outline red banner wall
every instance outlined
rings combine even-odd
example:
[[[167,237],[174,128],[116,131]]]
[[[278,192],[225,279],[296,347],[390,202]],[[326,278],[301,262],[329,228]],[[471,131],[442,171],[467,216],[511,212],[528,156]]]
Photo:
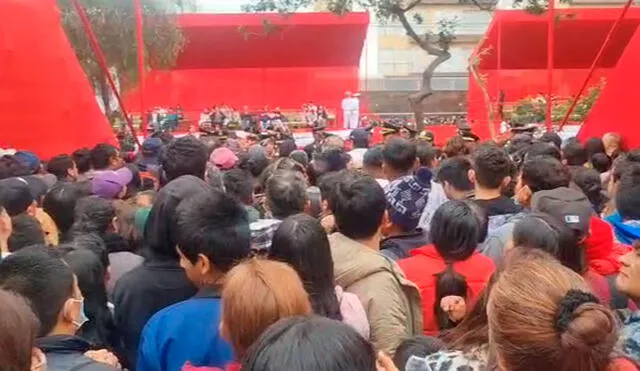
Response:
[[[98,106],[91,87],[60,25],[60,19],[55,0],[1,0],[0,5],[0,81],[0,147],[30,150],[45,158],[102,142],[116,143],[110,126]]]

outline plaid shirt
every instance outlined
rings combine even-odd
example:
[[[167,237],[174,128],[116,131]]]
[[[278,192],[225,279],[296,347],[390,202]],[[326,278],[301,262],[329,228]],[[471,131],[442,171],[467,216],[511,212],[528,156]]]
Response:
[[[271,246],[273,236],[275,232],[279,227],[282,222],[281,220],[273,219],[262,219],[250,224],[251,236],[251,244],[252,250],[259,252],[265,252],[269,250]]]

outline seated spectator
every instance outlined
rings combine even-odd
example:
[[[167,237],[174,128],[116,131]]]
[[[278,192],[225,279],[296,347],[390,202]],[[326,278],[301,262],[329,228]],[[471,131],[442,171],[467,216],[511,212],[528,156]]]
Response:
[[[312,313],[312,309],[302,283],[294,270],[284,263],[253,258],[238,265],[227,274],[222,290],[222,323],[219,328],[222,336],[229,341],[233,349],[233,353],[238,362],[247,358],[249,350],[254,348],[253,345],[270,326],[283,318],[308,315]],[[253,369],[244,367],[241,369]],[[228,370],[236,368],[229,367]]]
[[[242,370],[264,371],[281,370],[294,370],[317,371],[339,370],[368,371],[374,370],[387,371],[393,371],[393,365],[390,361],[385,359],[387,363],[381,364],[376,362],[376,354],[371,344],[362,338],[350,327],[335,321],[320,317],[312,316],[284,319],[271,326],[257,339],[242,363]]]
[[[0,349],[0,369],[5,370],[42,370],[46,365],[46,359],[43,353],[39,349],[35,347],[35,340],[39,330],[40,324],[30,307],[30,304],[21,296],[5,290],[0,289],[0,311],[2,314],[0,321],[0,344],[4,344]]]
[[[185,136],[174,140],[167,145],[162,161],[162,167],[167,183],[184,175],[191,175],[197,178],[204,179],[207,160],[207,152],[204,143],[192,136]]]
[[[441,308],[441,298],[452,295],[461,297],[472,302],[485,286],[495,269],[493,261],[475,250],[486,235],[487,221],[481,209],[468,201],[448,201],[435,212],[431,225],[430,238],[433,244],[414,250],[409,258],[399,261],[399,265],[405,273],[408,279],[416,283],[421,292],[423,319],[423,332],[429,336],[456,325]]]
[[[45,353],[47,370],[66,370],[79,369],[95,371],[108,370],[115,370],[118,363],[113,355],[102,357],[111,364],[98,363],[84,354],[91,349],[91,344],[83,338],[76,336],[76,332],[86,323],[87,319],[84,309],[84,299],[72,270],[61,260],[52,256],[40,246],[22,250],[4,259],[0,264],[0,288],[22,295],[29,301],[31,308],[38,318],[40,325],[36,346]]]
[[[406,279],[396,264],[391,262],[378,253],[380,246],[382,225],[386,207],[386,200],[382,188],[370,177],[353,175],[340,180],[336,189],[332,207],[338,231],[329,237],[334,265],[336,282],[347,292],[356,294],[365,308],[371,327],[371,340],[376,348],[392,355],[396,348],[404,338],[419,334],[422,330],[422,317],[419,292],[414,284]]]
[[[93,194],[104,199],[123,199],[127,192],[127,185],[133,180],[133,174],[127,167],[123,167],[115,171],[111,171],[107,170],[95,173],[91,182]]]
[[[495,351],[498,362],[505,370],[583,370],[630,369],[634,368],[629,361],[615,358],[614,348],[617,340],[617,323],[614,315],[609,309],[602,305],[589,289],[588,285],[576,274],[553,260],[534,259],[510,266],[501,274],[492,290],[487,313],[489,318],[490,348]]]
[[[44,232],[40,224],[36,218],[25,213],[23,213],[11,218],[12,231],[8,241],[8,250],[12,253],[20,250],[26,247],[36,245],[45,245],[45,239]]]
[[[345,292],[340,286],[336,286],[334,280],[334,267],[328,238],[320,223],[309,215],[299,214],[285,219],[274,235],[272,244],[269,254],[269,258],[287,263],[293,267],[299,275],[308,294],[315,314],[343,322],[352,326],[361,335],[366,339],[369,339],[370,329],[366,313],[358,297],[351,293]]]
[[[227,193],[241,202],[244,206],[248,214],[250,223],[256,222],[260,217],[259,211],[253,206],[254,202],[253,195],[254,188],[253,184],[253,180],[249,172],[241,169],[233,169],[223,173],[224,188]]]
[[[180,264],[189,279],[199,290],[195,297],[168,307],[154,314],[146,325],[142,333],[136,370],[141,371],[157,370],[179,370],[187,361],[196,366],[222,367],[233,360],[231,348],[222,338],[218,330],[222,316],[222,306],[219,289],[227,272],[237,263],[248,256],[250,251],[250,232],[246,213],[242,205],[234,199],[221,193],[206,194],[202,193],[180,203],[176,211],[176,222],[178,238],[178,252],[180,256]],[[256,294],[248,294],[247,298],[264,305],[264,300],[257,300]],[[228,314],[235,317],[241,314],[237,308]],[[225,284],[231,284],[233,271],[226,280]]]
[[[152,208],[145,227],[143,240],[144,246],[145,263],[121,277],[115,287],[113,296],[114,300],[116,325],[123,335],[124,346],[127,353],[127,359],[130,364],[135,364],[141,331],[150,317],[163,308],[192,297],[196,292],[196,288],[180,266],[180,259],[175,249],[178,244],[177,225],[175,218],[175,212],[181,201],[199,194],[211,192],[211,188],[202,180],[193,176],[183,176],[171,182],[161,189],[156,202]]]
[[[418,163],[416,146],[413,142],[400,138],[389,139],[383,148],[383,170],[386,178],[390,181],[412,174]]]
[[[59,181],[69,181],[74,182],[78,177],[78,169],[72,157],[68,155],[65,154],[52,157],[47,164],[47,172],[48,172],[56,176]]]
[[[387,186],[385,193],[387,204],[387,212],[382,231],[385,237],[381,242],[380,253],[395,261],[409,257],[412,250],[427,245],[429,241],[428,237],[418,225],[420,218],[429,198],[432,174],[428,168],[419,168],[415,175],[404,176],[393,181]]]
[[[370,176],[376,180],[381,187],[386,187],[389,183],[384,173],[383,166],[383,146],[379,145],[368,149],[365,153],[363,157],[363,167],[362,172],[365,174]]]
[[[606,221],[610,223],[614,228],[616,240],[622,243],[630,245],[634,243],[635,240],[640,239],[640,165],[635,165],[629,167],[620,177],[616,184],[615,201],[617,212],[606,218]]]
[[[472,155],[473,170],[469,174],[470,180],[474,183],[475,191],[475,203],[482,209],[488,220],[488,232],[487,239],[478,247],[480,252],[489,257],[498,264],[503,257],[505,246],[511,235],[514,223],[522,216],[523,208],[512,199],[503,195],[503,191],[512,181],[512,161],[504,150],[494,145],[482,145]]]
[[[441,163],[436,173],[437,182],[431,181],[432,189],[429,195],[429,199],[420,219],[419,225],[428,237],[429,234],[431,219],[436,210],[447,200],[459,200],[472,199],[474,196],[474,186],[469,179],[469,173],[471,169],[471,163],[466,157],[455,157],[446,159]],[[432,195],[436,192],[439,187],[444,195],[444,200],[440,200],[441,195]]]
[[[257,251],[268,251],[273,235],[282,221],[290,216],[304,212],[308,205],[308,200],[306,190],[307,186],[304,178],[299,173],[288,171],[278,171],[266,180],[266,200],[264,206],[266,211],[267,217],[251,224],[252,244],[252,248]]]

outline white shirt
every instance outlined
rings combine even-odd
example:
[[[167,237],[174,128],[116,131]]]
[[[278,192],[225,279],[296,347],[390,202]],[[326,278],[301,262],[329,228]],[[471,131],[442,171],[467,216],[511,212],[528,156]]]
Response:
[[[358,111],[359,109],[359,99],[354,97],[350,97],[352,98],[344,98],[342,101],[342,109],[346,111]]]

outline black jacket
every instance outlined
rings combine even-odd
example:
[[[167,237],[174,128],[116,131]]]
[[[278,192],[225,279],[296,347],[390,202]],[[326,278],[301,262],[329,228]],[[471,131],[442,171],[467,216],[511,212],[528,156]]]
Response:
[[[46,367],[48,371],[112,371],[116,369],[111,366],[94,361],[83,354],[90,349],[90,343],[83,339],[76,336],[57,335],[40,338],[36,340],[36,347],[43,351],[46,357],[47,363]]]
[[[409,257],[412,250],[430,244],[429,239],[422,229],[418,228],[417,229],[409,233],[389,237],[381,241],[380,253],[395,261]]]

